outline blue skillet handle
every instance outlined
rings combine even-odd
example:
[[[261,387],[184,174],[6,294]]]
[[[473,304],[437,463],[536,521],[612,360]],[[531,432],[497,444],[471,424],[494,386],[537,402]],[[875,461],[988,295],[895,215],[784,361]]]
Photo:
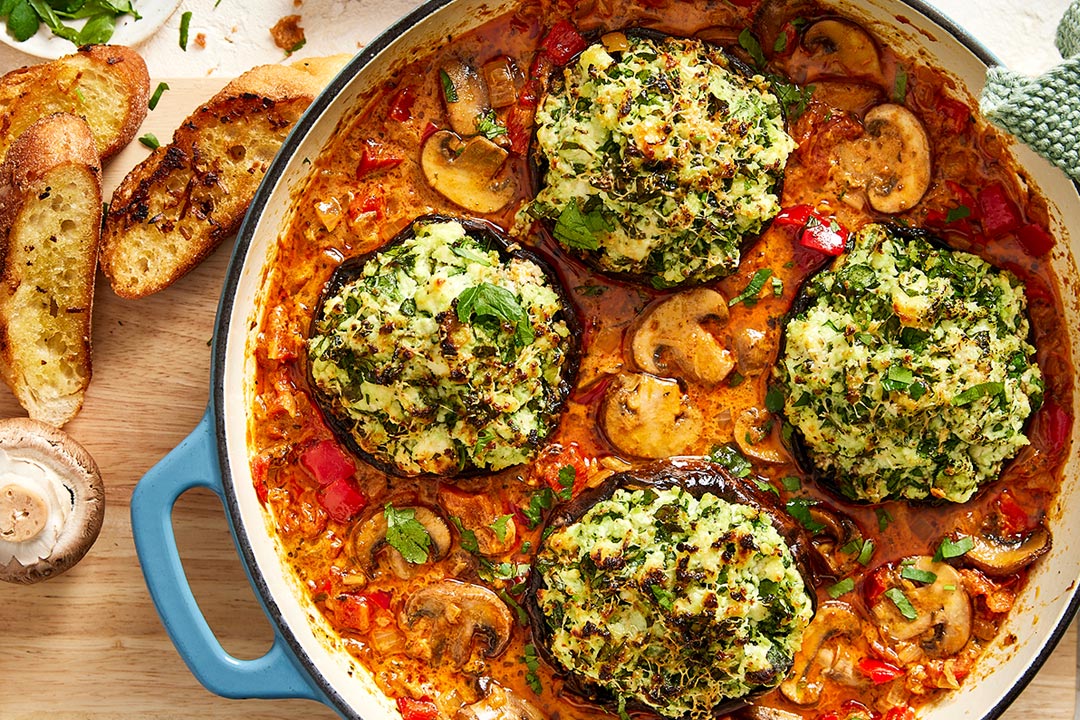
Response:
[[[172,508],[183,492],[198,487],[208,488],[221,498],[223,492],[212,413],[209,408],[199,424],[186,439],[147,473],[138,483],[131,500],[131,515],[135,545],[144,576],[154,603],[168,634],[184,661],[200,683],[213,693],[230,698],[302,698],[325,702],[324,698],[295,664],[291,653],[282,637],[276,632],[272,647],[264,656],[251,660],[239,660],[226,652],[213,634],[193,595],[181,564],[172,524]]]

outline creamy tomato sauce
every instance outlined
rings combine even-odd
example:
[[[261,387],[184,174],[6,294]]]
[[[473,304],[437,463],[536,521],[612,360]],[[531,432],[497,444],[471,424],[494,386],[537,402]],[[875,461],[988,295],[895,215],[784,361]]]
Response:
[[[808,205],[852,231],[871,220],[926,226],[951,245],[1013,272],[1025,283],[1038,361],[1046,381],[1045,401],[1027,425],[1030,443],[993,483],[964,505],[852,504],[816,484],[785,445],[782,419],[770,413],[766,398],[787,312],[804,278],[830,258],[800,242],[801,227],[775,224],[746,246],[737,273],[710,286],[729,300],[741,294],[760,269],[772,271],[755,304],[734,303],[727,319],[709,318],[702,323],[736,357],[736,370],[719,384],[682,382],[688,403],[701,415],[701,433],[674,454],[707,455],[726,445],[749,460],[749,477],[787,502],[821,511],[807,523],[822,560],[815,581],[819,619],[810,629],[788,685],[755,701],[806,718],[901,717],[964,682],[1025,585],[1029,561],[987,572],[958,557],[952,560],[971,606],[970,626],[959,648],[942,654],[887,642],[872,608],[896,582],[897,564],[904,557],[934,555],[945,538],[996,536],[1012,548],[1035,546],[1059,486],[1069,433],[1072,377],[1057,285],[1044,254],[1049,245],[1047,205],[1006,155],[1007,140],[983,121],[949,76],[874,39],[868,49],[806,42],[806,30],[825,18],[849,24],[810,2],[707,2],[598,0],[582,3],[532,2],[397,69],[372,95],[361,100],[311,166],[310,175],[264,277],[250,406],[249,439],[255,484],[290,564],[314,604],[407,718],[451,716],[520,697],[546,718],[587,718],[602,711],[564,691],[564,674],[537,658],[527,620],[518,612],[529,567],[551,507],[615,472],[647,462],[612,444],[602,424],[603,404],[617,373],[636,371],[631,345],[643,312],[673,294],[605,277],[562,251],[538,224],[519,239],[554,265],[584,325],[581,369],[560,423],[532,464],[492,475],[463,478],[391,477],[346,454],[322,420],[307,383],[305,339],[325,282],[344,259],[379,248],[421,214],[471,216],[426,182],[420,163],[422,143],[432,132],[449,127],[439,70],[454,59],[475,68],[505,56],[520,73],[515,104],[495,109],[517,194],[502,210],[483,217],[508,231],[535,184],[526,148],[532,131],[529,78],[550,69],[535,60],[553,26],[564,20],[588,35],[637,26],[719,42],[753,67],[759,48],[770,72],[795,93],[786,124],[798,147],[787,163],[780,206]],[[867,200],[866,179],[844,166],[845,146],[866,134],[863,118],[870,108],[889,102],[903,105],[920,120],[930,143],[931,175],[927,192],[908,210],[887,216]],[[460,663],[409,627],[404,610],[412,593],[447,577],[493,590],[515,616],[506,644],[467,639]],[[444,518],[451,545],[440,558],[416,564],[390,557],[389,547],[357,556],[361,528],[387,506],[429,508]],[[999,213],[1015,213],[1020,223],[1000,225]],[[572,488],[559,475],[566,466],[574,468]],[[854,24],[844,30],[869,39],[869,31]]]

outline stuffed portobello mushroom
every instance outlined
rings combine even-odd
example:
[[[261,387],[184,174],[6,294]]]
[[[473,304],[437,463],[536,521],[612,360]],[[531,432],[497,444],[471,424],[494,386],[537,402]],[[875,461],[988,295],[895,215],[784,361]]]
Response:
[[[775,378],[784,395],[784,411],[815,469],[849,499],[873,502],[895,499],[965,502],[984,484],[997,478],[1003,464],[1029,442],[1024,433],[1025,422],[1042,401],[1043,379],[1030,341],[1024,289],[1016,277],[973,255],[936,246],[923,232],[871,223],[855,234],[849,251],[807,283],[787,324]]]
[[[502,239],[489,225],[434,216],[420,218],[383,250],[342,263],[328,284],[316,314],[308,342],[308,372],[318,402],[333,430],[352,450],[384,470],[402,476],[495,471],[528,461],[555,427],[577,367],[577,323],[553,272],[537,257],[519,250],[508,253]]]
[[[561,509],[549,524],[534,564],[528,606],[543,657],[569,674],[569,687],[588,699],[620,710],[635,708],[674,718],[706,718],[744,704],[750,697],[778,686],[786,675],[814,612],[814,593],[807,569],[805,544],[797,526],[758,489],[729,475],[722,467],[703,460],[679,459],[659,462],[639,470],[620,473]]]
[[[732,274],[737,269],[742,245],[779,211],[778,193],[785,163],[796,144],[785,131],[781,107],[765,78],[747,73],[722,51],[699,40],[616,32],[589,46],[554,78],[537,111],[535,153],[541,172],[541,188],[526,212],[547,220],[558,242],[602,271],[631,277],[662,288],[704,282]]]

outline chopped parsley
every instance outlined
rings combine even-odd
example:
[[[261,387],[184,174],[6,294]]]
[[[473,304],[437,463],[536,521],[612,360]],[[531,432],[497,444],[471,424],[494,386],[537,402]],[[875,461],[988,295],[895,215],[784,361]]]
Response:
[[[515,328],[515,343],[519,346],[526,346],[532,343],[535,338],[535,334],[527,312],[522,306],[518,298],[510,291],[500,286],[485,282],[463,290],[457,300],[457,318],[464,323],[470,323],[475,318],[492,318],[512,324]]]
[[[754,62],[758,69],[762,69],[766,64],[766,60],[760,42],[757,37],[753,34],[749,28],[743,29],[738,37],[739,45],[744,49]]]
[[[962,536],[958,540],[954,540],[950,537],[944,538],[934,554],[933,559],[938,562],[962,556],[974,548],[974,542],[972,538],[968,536]]]
[[[431,538],[423,524],[415,519],[415,510],[411,508],[395,509],[391,503],[386,503],[384,513],[387,524],[386,540],[389,545],[399,551],[405,560],[413,564],[421,564],[428,561],[428,550],[432,542]]]
[[[832,599],[837,599],[843,595],[851,592],[854,588],[854,580],[851,578],[846,578],[826,588],[826,591]]]
[[[182,13],[179,28],[179,47],[186,52],[188,43],[190,24],[192,17],[192,11],[186,11]]]
[[[527,670],[526,677],[526,681],[531,689],[538,695],[543,691],[538,672],[540,666],[534,645],[528,643],[524,647],[524,654],[521,661],[526,665]]]
[[[529,529],[535,529],[543,520],[543,513],[554,505],[554,493],[549,487],[543,487],[530,496],[528,507],[522,509],[522,512],[529,524]]]
[[[489,110],[476,119],[476,132],[490,140],[494,140],[495,138],[508,133],[508,129],[503,125],[499,123],[495,115],[494,110]]]
[[[165,82],[159,82],[149,100],[148,107],[150,110],[154,110],[159,102],[164,92],[169,89],[169,85]]]
[[[459,531],[461,548],[470,553],[475,555],[479,554],[478,540],[473,530],[465,528],[460,518],[454,516],[450,516],[451,521]]]
[[[875,513],[877,518],[879,531],[884,532],[892,521],[893,519],[889,512],[884,507],[875,508]]]
[[[508,514],[497,517],[491,524],[490,527],[493,532],[500,543],[506,542],[508,530],[508,524],[513,518],[513,514]]]
[[[901,576],[902,578],[925,584],[932,584],[936,581],[937,577],[935,573],[917,568],[909,564],[907,564],[901,567]]]
[[[893,101],[902,105],[906,100],[908,85],[908,74],[903,66],[897,65],[893,91]]]
[[[571,499],[574,485],[577,473],[575,468],[571,465],[565,465],[558,470],[557,480],[562,488],[555,494],[560,501],[567,501]]]
[[[730,308],[741,302],[747,307],[751,307],[757,303],[757,297],[766,282],[772,274],[771,268],[763,268],[756,271],[743,292],[731,299],[728,303]]]
[[[444,98],[447,103],[454,103],[458,102],[458,95],[455,84],[448,74],[445,70],[440,69],[439,74]]]
[[[786,504],[787,513],[813,534],[825,528],[824,524],[814,519],[810,511],[811,507],[817,504],[817,501],[809,498],[797,497],[789,500]]]
[[[915,620],[919,615],[903,591],[898,588],[891,588],[885,591],[884,596],[892,601],[903,617],[908,620]]]
[[[971,216],[971,209],[964,205],[960,205],[950,209],[946,216],[946,223],[953,223]]]
[[[595,250],[599,249],[598,233],[611,230],[612,226],[606,221],[599,210],[594,210],[583,214],[576,201],[567,204],[557,219],[554,228],[555,237],[569,247],[585,250]]]
[[[751,474],[752,467],[751,463],[732,445],[723,445],[715,448],[708,458],[713,462],[722,466],[731,473],[734,477],[744,478]]]
[[[780,481],[783,487],[789,492],[795,493],[801,489],[801,480],[798,476],[790,475],[782,478]]]

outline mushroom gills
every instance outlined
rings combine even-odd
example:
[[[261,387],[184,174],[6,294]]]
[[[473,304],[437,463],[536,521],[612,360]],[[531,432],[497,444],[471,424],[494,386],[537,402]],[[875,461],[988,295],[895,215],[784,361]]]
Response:
[[[851,77],[861,77],[880,82],[883,76],[880,55],[875,42],[866,31],[853,23],[838,19],[823,19],[808,27],[803,36],[802,43],[815,57],[821,60],[821,68],[810,70],[805,81],[810,82],[822,77],[839,75]]]
[[[691,404],[677,380],[660,378],[644,373],[619,373],[607,388],[602,409],[602,422],[604,433],[613,446],[621,452],[636,457],[657,459],[686,453],[701,435],[703,427],[701,412]]]
[[[864,136],[840,146],[840,161],[851,183],[865,188],[871,206],[877,211],[888,214],[901,213],[915,206],[927,191],[931,177],[931,165],[929,141],[922,123],[911,111],[901,105],[887,103],[876,106],[866,113],[863,123],[865,130]]]
[[[634,361],[643,371],[662,376],[681,376],[690,381],[711,385],[722,382],[736,365],[732,354],[703,324],[712,317],[724,323],[728,318],[727,300],[719,293],[709,288],[698,288],[673,295],[657,305],[644,315],[633,336],[632,346]]]
[[[839,653],[831,651],[825,646],[835,639],[839,642],[846,638],[852,638],[860,632],[861,626],[859,618],[847,603],[832,600],[821,605],[805,632],[801,647],[794,660],[792,670],[780,686],[781,694],[798,705],[808,705],[818,702],[823,688],[822,678],[835,663]]]
[[[452,580],[443,580],[431,584],[412,594],[407,601],[402,612],[402,623],[408,630],[414,643],[438,665],[448,657],[454,667],[462,668],[472,655],[474,642],[479,641],[484,656],[490,658],[502,654],[510,640],[514,620],[508,607],[493,591],[478,585]]]
[[[992,576],[1003,576],[1013,574],[1030,564],[1050,550],[1052,544],[1050,532],[1041,525],[1027,535],[1016,538],[1003,538],[987,533],[972,535],[973,547],[964,556],[965,561]]]
[[[13,559],[25,567],[51,556],[73,509],[73,496],[58,475],[39,463],[26,459],[17,458],[0,448],[0,467],[8,468],[4,481],[5,485],[0,488],[0,564],[8,563]]]
[[[366,578],[371,579],[374,575],[379,554],[383,553],[392,572],[401,579],[406,579],[412,575],[411,567],[398,550],[388,545],[387,538],[388,525],[385,512],[380,510],[355,526],[349,539],[353,558]],[[423,526],[430,539],[427,557],[427,562],[437,561],[446,556],[451,546],[451,534],[446,522],[435,512],[424,506],[396,508],[399,512],[409,510],[413,511],[413,518]]]

